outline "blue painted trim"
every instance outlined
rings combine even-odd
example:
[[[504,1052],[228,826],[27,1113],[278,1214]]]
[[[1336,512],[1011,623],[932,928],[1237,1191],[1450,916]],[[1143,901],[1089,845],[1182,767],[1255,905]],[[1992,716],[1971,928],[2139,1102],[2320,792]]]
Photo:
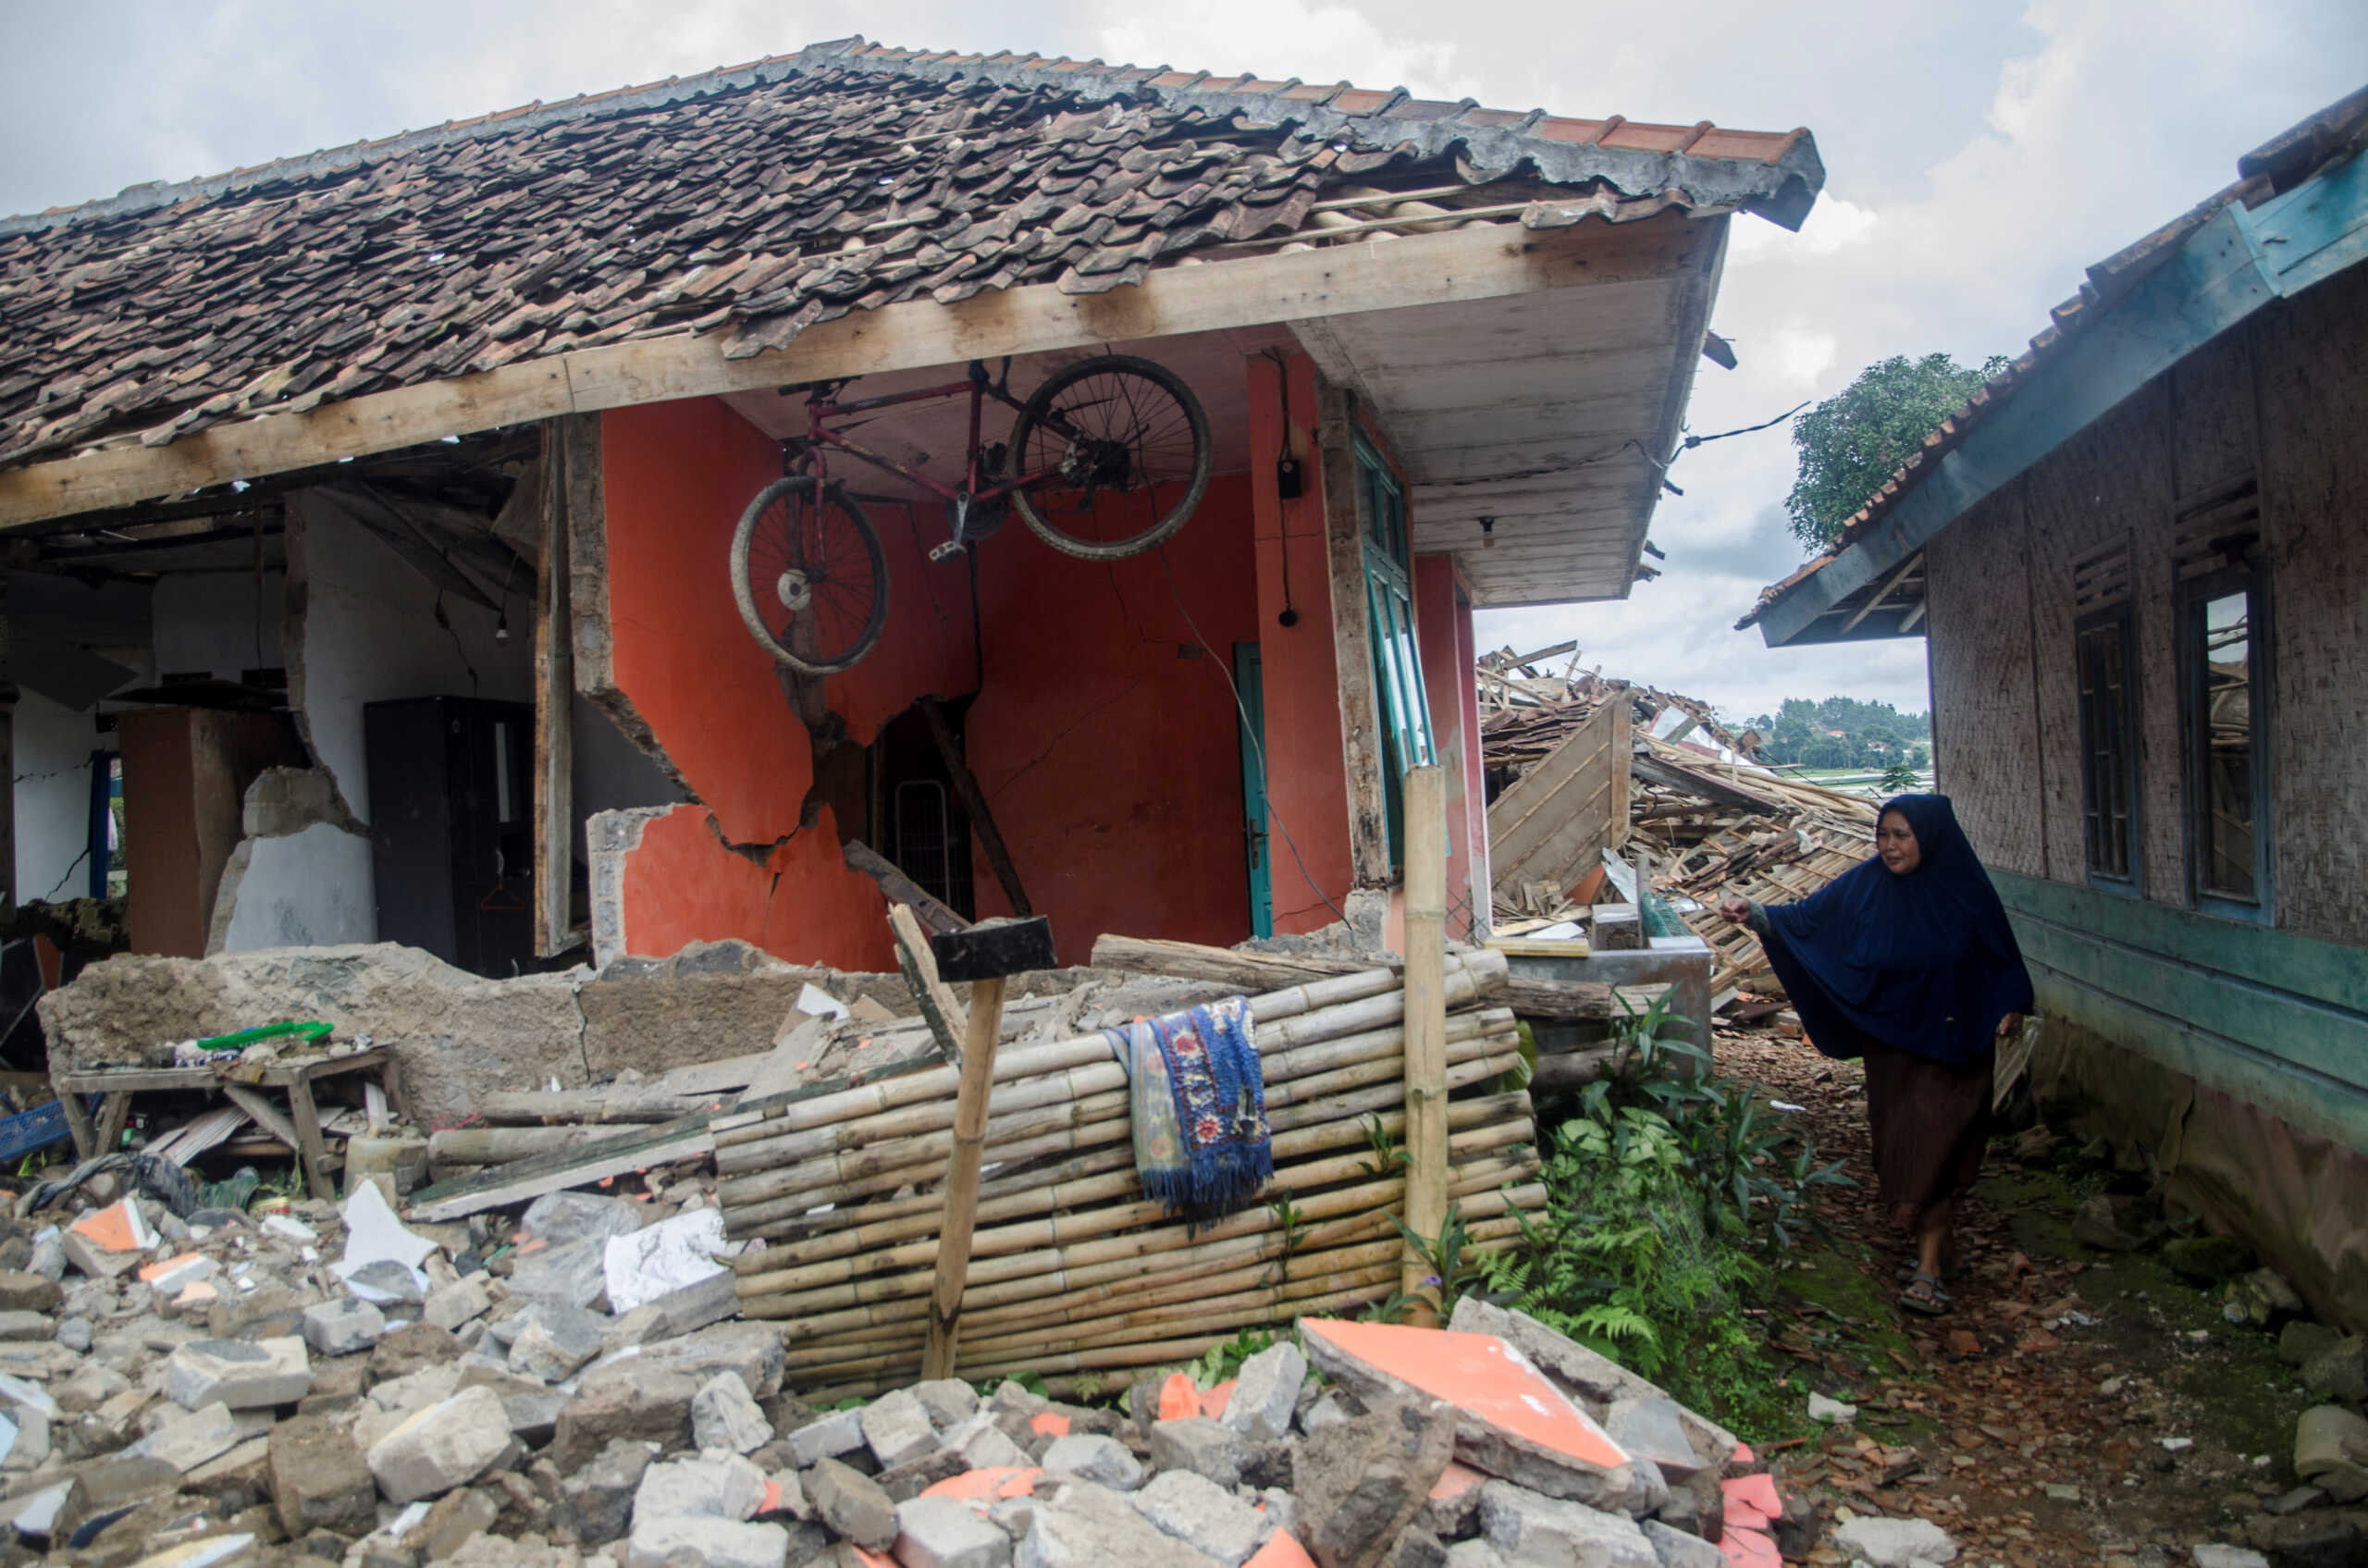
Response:
[[[2273,301],[2294,293],[2368,258],[2368,157],[2356,156],[2251,211],[2233,203],[2211,217],[2165,262],[2053,357],[1890,509],[1869,532],[1769,607],[1757,622],[1770,648],[1802,640],[1821,614],[1896,567],[1947,525],[2179,361]]]

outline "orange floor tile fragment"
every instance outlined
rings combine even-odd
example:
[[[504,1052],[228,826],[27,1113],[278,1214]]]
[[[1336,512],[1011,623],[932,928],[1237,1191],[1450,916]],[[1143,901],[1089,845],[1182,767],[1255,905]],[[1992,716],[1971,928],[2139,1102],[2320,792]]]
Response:
[[[1200,1393],[1201,1414],[1215,1420],[1221,1417],[1236,1387],[1236,1379],[1227,1379]]]
[[[1189,1419],[1202,1414],[1199,1389],[1190,1376],[1180,1372],[1170,1375],[1162,1385],[1159,1400],[1158,1415],[1161,1420]]]
[[[1069,1435],[1071,1427],[1069,1418],[1058,1412],[1047,1411],[1035,1414],[1030,1421],[1030,1430],[1037,1435],[1056,1438]]]
[[[156,1242],[157,1235],[139,1212],[132,1200],[126,1198],[84,1216],[68,1228],[107,1252],[143,1251]]]
[[[1451,1460],[1428,1495],[1429,1500],[1437,1502],[1451,1501],[1485,1483],[1488,1478],[1486,1475]]]
[[[1585,1413],[1543,1375],[1497,1337],[1375,1323],[1302,1319],[1301,1332],[1326,1340],[1335,1349],[1507,1433],[1586,1463],[1607,1469],[1626,1463],[1629,1456]]]
[[[959,1474],[928,1487],[922,1495],[946,1497],[967,1501],[987,1501],[1031,1495],[1043,1473],[1040,1468],[991,1466]]]
[[[1244,1568],[1317,1568],[1313,1559],[1289,1531],[1277,1530],[1264,1545],[1245,1562]]]
[[[1719,1546],[1734,1568],[1782,1568],[1782,1559],[1771,1538],[1758,1530],[1730,1525],[1721,1535]]]
[[[1731,1506],[1739,1502],[1770,1519],[1782,1517],[1782,1503],[1772,1476],[1764,1473],[1730,1479],[1721,1484],[1721,1488]]]

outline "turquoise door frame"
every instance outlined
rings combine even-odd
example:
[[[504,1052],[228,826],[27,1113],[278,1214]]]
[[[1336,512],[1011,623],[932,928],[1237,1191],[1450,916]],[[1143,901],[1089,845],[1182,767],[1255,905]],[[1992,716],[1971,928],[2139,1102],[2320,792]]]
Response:
[[[1240,721],[1251,933],[1258,937],[1273,936],[1268,799],[1265,787],[1262,652],[1259,644],[1244,642],[1233,645],[1234,676],[1240,705]]]

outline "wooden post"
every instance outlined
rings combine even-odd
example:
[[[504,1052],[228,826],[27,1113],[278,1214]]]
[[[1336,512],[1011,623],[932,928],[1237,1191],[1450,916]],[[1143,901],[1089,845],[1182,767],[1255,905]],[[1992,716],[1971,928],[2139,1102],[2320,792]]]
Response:
[[[973,982],[957,1094],[952,1155],[937,1253],[929,1335],[923,1363],[923,1378],[931,1380],[952,1377],[956,1364],[960,1313],[977,1212],[981,1154],[1005,989],[1003,978],[986,978]]]
[[[1418,1237],[1437,1239],[1447,1221],[1448,1155],[1445,968],[1446,831],[1443,769],[1437,764],[1408,770],[1403,781],[1405,867],[1403,889],[1405,1045],[1404,1083],[1408,1170],[1405,1202],[1406,1224]],[[1423,1287],[1430,1266],[1409,1247],[1401,1266],[1401,1290],[1412,1301]],[[1411,1306],[1407,1320],[1424,1327],[1437,1322],[1427,1304]]]
[[[924,697],[917,703],[983,852],[1016,915],[1026,919],[1033,913],[1007,847],[993,819],[985,795],[968,768],[960,745],[935,698]]]
[[[1349,393],[1325,381],[1318,388],[1320,471],[1327,558],[1327,576],[1350,836],[1352,881],[1360,888],[1386,887],[1390,878],[1383,769],[1390,765],[1385,752],[1373,660],[1363,551],[1365,522],[1359,505],[1361,484],[1355,448],[1355,417]]]
[[[571,941],[574,830],[572,707],[574,692],[573,657],[574,629],[569,599],[569,493],[564,464],[565,446],[556,422],[545,422],[543,460],[519,482],[536,486],[540,536],[534,629],[535,696],[533,939],[537,957],[553,957]]]

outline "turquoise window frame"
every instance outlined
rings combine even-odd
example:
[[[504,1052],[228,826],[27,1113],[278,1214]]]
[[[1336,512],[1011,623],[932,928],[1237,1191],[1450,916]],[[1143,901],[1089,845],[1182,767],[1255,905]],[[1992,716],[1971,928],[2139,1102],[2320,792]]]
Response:
[[[1415,630],[1410,539],[1403,490],[1378,452],[1361,436],[1355,441],[1363,559],[1369,620],[1369,638],[1379,721],[1388,739],[1389,766],[1384,768],[1385,817],[1392,863],[1403,862],[1402,776],[1410,769],[1437,764],[1436,747]]]

